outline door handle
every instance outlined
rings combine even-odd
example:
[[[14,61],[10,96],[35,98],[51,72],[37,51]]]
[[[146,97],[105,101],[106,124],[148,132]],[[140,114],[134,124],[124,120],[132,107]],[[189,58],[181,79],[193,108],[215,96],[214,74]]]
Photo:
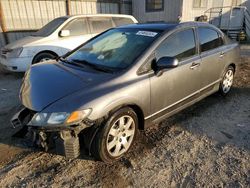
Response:
[[[225,53],[223,52],[221,52],[219,57],[221,58],[224,57]]]
[[[194,62],[194,64],[193,62],[190,68],[191,69],[193,70],[194,69],[200,66],[200,63],[198,63]]]

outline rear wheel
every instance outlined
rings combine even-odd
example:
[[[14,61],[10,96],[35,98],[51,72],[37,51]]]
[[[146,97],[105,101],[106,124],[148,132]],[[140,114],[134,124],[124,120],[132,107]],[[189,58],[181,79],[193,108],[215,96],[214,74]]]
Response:
[[[229,66],[226,71],[220,84],[220,87],[219,91],[223,96],[227,95],[230,91],[232,87],[234,79],[234,73],[235,71],[233,67],[231,66]]]
[[[35,56],[35,58],[33,60],[32,64],[37,64],[35,63],[44,62],[52,59],[56,59],[54,58],[58,57],[54,54],[46,52],[42,52],[44,53],[41,53]]]
[[[127,153],[133,143],[134,142],[137,131],[138,125],[138,119],[136,113],[130,108],[126,107],[126,108],[121,109],[114,113],[108,120],[104,126],[100,130],[95,138],[94,143],[92,147],[92,150],[95,157],[105,162],[111,162],[120,158],[126,153]]]

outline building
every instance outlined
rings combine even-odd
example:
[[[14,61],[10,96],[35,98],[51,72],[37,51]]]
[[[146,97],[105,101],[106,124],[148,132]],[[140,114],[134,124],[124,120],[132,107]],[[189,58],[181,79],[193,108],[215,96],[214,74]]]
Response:
[[[243,30],[248,33],[248,36],[250,36],[250,14],[246,8],[250,7],[250,0],[132,0],[132,10],[133,14],[139,22],[157,22],[161,21],[168,22],[191,21],[197,20],[200,16],[205,15],[210,23],[215,25],[221,29],[228,32],[235,37]]]
[[[137,18],[139,22],[151,22],[160,21],[171,22],[175,22],[179,21],[180,16],[182,21],[194,21],[198,17],[202,15],[211,8],[220,7],[242,6],[246,6],[250,5],[250,2],[247,0],[133,0],[132,5],[133,15]]]
[[[167,22],[194,21],[202,15],[206,15],[209,22],[217,26],[228,33],[233,38],[237,37],[241,31],[245,31],[250,39],[250,15],[246,7],[250,8],[250,0],[0,0],[0,48],[6,44],[24,37],[31,34],[36,30],[40,28],[51,20],[57,17],[66,15],[83,14],[109,13],[116,14],[132,14],[140,23],[151,22],[157,22],[162,21]]]

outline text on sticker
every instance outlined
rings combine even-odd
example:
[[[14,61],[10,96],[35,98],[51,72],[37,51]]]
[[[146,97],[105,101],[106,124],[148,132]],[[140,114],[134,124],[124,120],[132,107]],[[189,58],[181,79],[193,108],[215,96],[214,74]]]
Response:
[[[139,31],[135,34],[138,35],[151,37],[155,37],[158,33],[149,31]]]

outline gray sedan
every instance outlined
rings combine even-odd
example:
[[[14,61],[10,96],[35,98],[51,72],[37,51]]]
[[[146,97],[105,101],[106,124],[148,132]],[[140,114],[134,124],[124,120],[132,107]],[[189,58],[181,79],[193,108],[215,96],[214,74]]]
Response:
[[[129,150],[135,139],[137,131],[145,129],[182,110],[213,93],[219,92],[223,95],[228,94],[232,86],[235,73],[239,59],[239,47],[237,43],[231,41],[225,34],[215,27],[206,23],[191,22],[176,24],[135,24],[111,29],[97,36],[60,58],[32,66],[25,74],[20,94],[20,98],[24,108],[12,118],[13,127],[22,126],[23,135],[31,135],[35,144],[47,150],[54,148],[67,157],[75,158],[85,155],[107,162],[119,159]]]

